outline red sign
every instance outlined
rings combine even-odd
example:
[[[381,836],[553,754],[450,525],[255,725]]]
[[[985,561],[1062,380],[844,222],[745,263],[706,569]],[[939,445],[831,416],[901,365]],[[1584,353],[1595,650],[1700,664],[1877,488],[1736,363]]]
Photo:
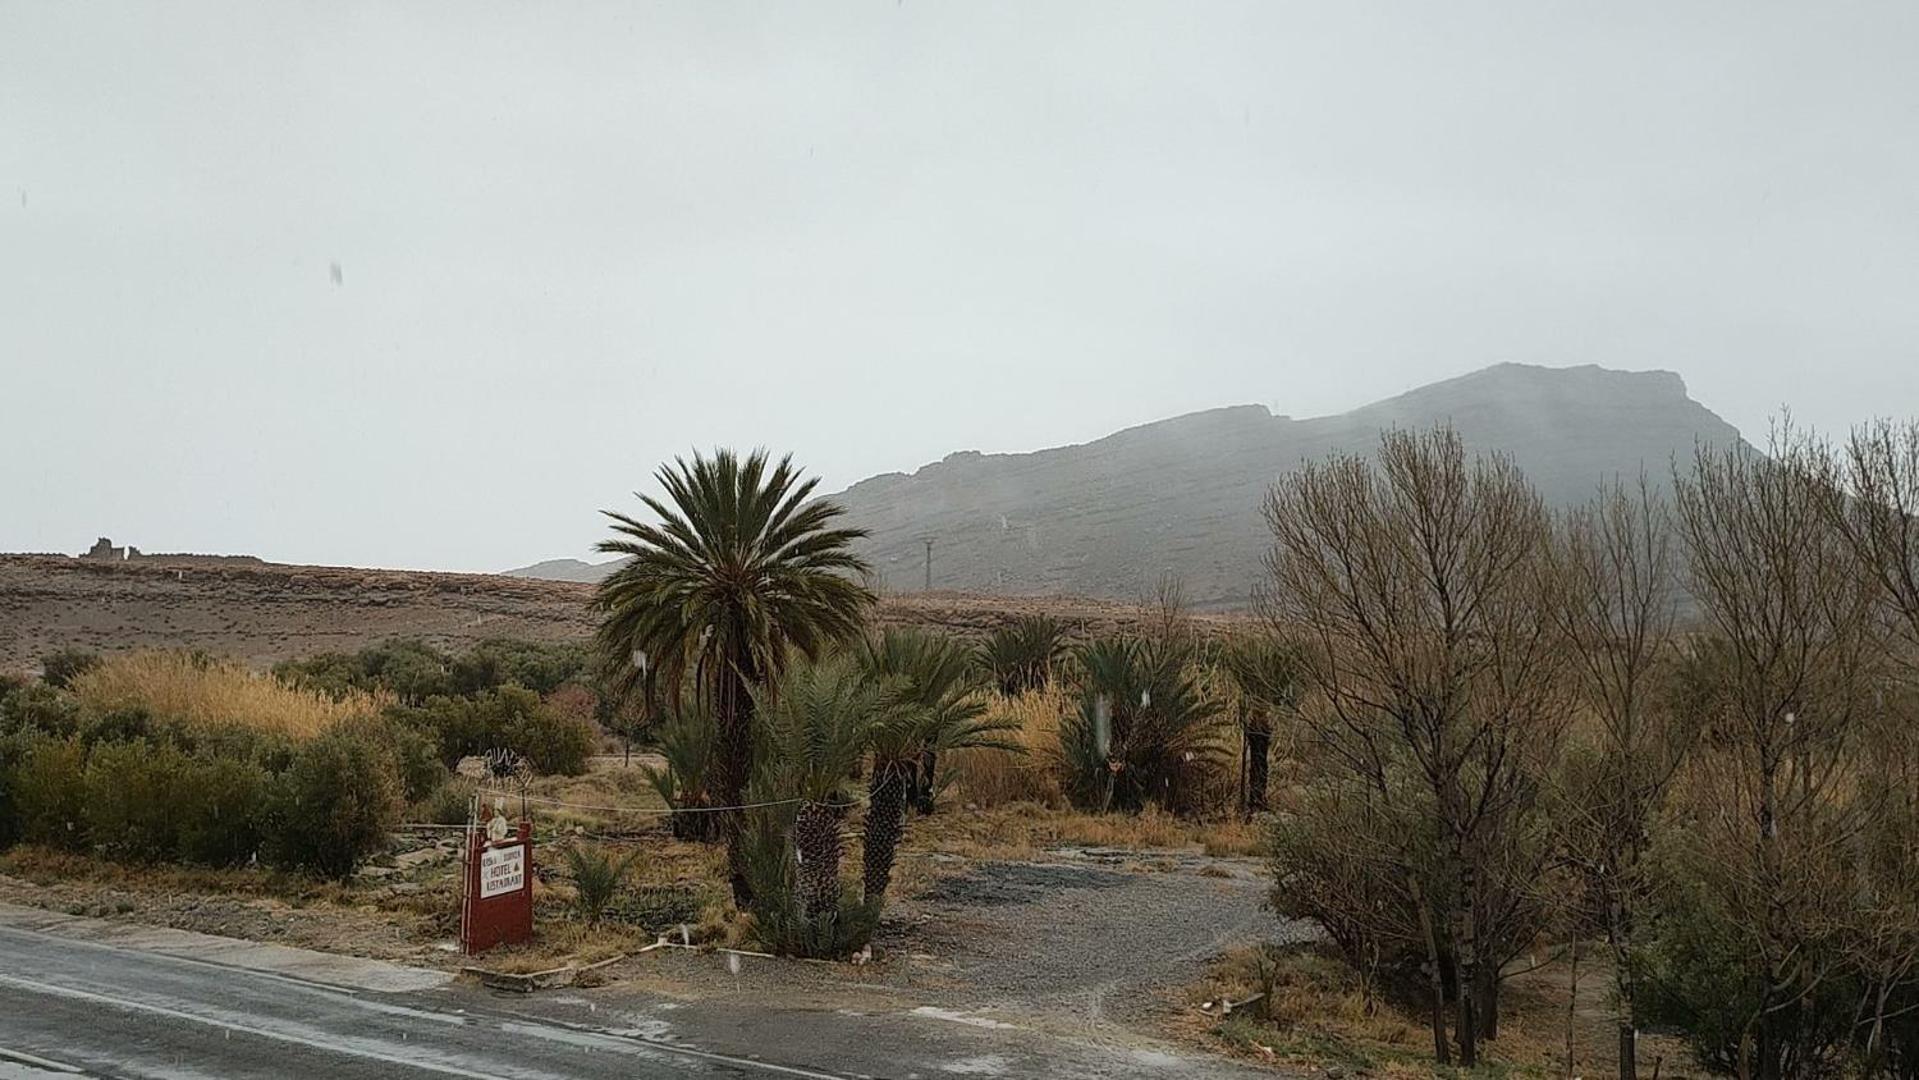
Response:
[[[498,945],[527,941],[532,935],[532,898],[533,864],[529,822],[520,822],[516,836],[489,842],[482,831],[469,832],[464,872],[461,936],[463,951],[470,956]]]

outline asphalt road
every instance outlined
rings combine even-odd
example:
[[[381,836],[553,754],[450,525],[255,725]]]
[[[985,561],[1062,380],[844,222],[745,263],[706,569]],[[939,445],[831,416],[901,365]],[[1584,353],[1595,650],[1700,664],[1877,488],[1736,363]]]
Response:
[[[677,1002],[609,990],[504,998],[464,983],[394,992],[339,986],[182,955],[172,955],[18,925],[0,925],[0,1080],[18,1077],[324,1077],[328,1079],[435,1077],[559,1078],[564,1077],[810,1078],[984,1076],[1018,1077],[1255,1076],[1224,1063],[1056,1038],[1003,1025],[966,1023],[964,1018]]]

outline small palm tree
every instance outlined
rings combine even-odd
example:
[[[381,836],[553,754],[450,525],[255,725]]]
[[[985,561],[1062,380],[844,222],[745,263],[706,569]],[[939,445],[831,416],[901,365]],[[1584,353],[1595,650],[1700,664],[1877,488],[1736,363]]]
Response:
[[[838,655],[796,663],[787,669],[777,685],[759,689],[762,748],[758,791],[772,799],[798,799],[791,834],[799,899],[806,916],[816,918],[836,910],[839,904],[843,822],[855,799],[855,777],[878,730],[900,725],[904,707],[883,685],[870,680],[850,656]]]
[[[859,581],[868,568],[849,548],[865,532],[835,525],[843,510],[829,501],[810,501],[818,479],[803,479],[788,456],[771,465],[764,450],[741,457],[725,449],[659,469],[657,476],[667,498],[639,497],[658,522],[652,524],[608,510],[615,536],[597,545],[600,552],[626,556],[626,563],[601,583],[595,601],[603,617],[597,641],[617,672],[612,687],[622,697],[640,696],[656,684],[675,692],[690,681],[700,707],[714,715],[716,738],[710,793],[720,806],[738,806],[753,768],[753,686],[776,681],[790,651],[809,657],[857,632],[873,595]],[[736,811],[716,814],[728,851],[735,903],[750,902]]]
[[[1007,734],[1018,729],[1017,720],[987,718],[985,704],[974,692],[979,688],[967,648],[950,637],[922,631],[890,629],[876,639],[869,639],[861,659],[870,678],[888,685],[904,707],[887,723],[875,727],[872,742],[872,765],[863,849],[864,894],[869,901],[885,895],[902,837],[909,797],[923,791],[922,811],[930,812],[934,788],[933,775],[940,752],[969,748],[1023,749]]]
[[[997,628],[981,647],[978,656],[980,664],[988,673],[1004,695],[1011,696],[1046,687],[1065,651],[1065,630],[1057,621],[1046,615],[1025,616],[1011,624]]]
[[[684,701],[656,728],[655,736],[666,768],[645,764],[641,768],[650,786],[673,811],[669,821],[676,840],[709,841],[716,838],[709,780],[715,740],[712,721]]]
[[[1138,812],[1150,802],[1178,810],[1187,785],[1218,764],[1223,752],[1218,736],[1219,703],[1204,692],[1192,672],[1196,651],[1191,640],[1175,638],[1161,640],[1109,639],[1092,642],[1080,650],[1079,663],[1083,673],[1080,708],[1063,722],[1060,737],[1069,799],[1084,810]]]
[[[622,856],[615,856],[600,848],[583,844],[577,844],[567,849],[568,868],[576,889],[576,906],[583,919],[590,924],[598,924],[609,904],[625,880],[641,853],[637,848]]]

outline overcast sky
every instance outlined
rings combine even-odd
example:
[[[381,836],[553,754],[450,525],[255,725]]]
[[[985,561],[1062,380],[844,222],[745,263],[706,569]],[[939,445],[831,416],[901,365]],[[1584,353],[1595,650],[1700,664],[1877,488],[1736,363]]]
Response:
[[[287,561],[484,570],[588,552],[606,506],[626,508],[662,458],[718,443],[790,449],[831,488],[966,449],[1021,450],[1083,440],[1174,413],[1249,401],[1301,416],[1333,412],[1502,360],[1677,370],[1695,397],[1753,435],[1781,402],[1822,427],[1919,405],[1919,3],[1202,3],[535,3],[86,4],[0,0],[0,549],[78,551],[100,533],[153,550],[249,552]]]

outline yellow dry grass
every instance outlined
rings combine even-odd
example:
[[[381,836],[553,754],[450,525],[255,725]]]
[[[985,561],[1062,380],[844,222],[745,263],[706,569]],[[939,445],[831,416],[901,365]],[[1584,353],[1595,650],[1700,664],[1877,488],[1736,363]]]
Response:
[[[72,690],[81,703],[103,711],[143,708],[157,718],[199,725],[233,724],[303,738],[312,737],[349,717],[375,715],[392,700],[384,696],[356,692],[339,701],[319,693],[293,688],[271,675],[254,672],[239,663],[176,651],[142,651],[114,655],[73,681]]]
[[[1069,703],[1066,693],[1055,687],[1010,697],[993,694],[988,700],[988,717],[997,720],[1012,720],[1019,727],[1007,736],[1024,750],[1018,754],[996,749],[968,749],[947,754],[942,766],[950,771],[965,802],[987,807],[1030,802],[1056,808],[1064,803],[1059,781],[1059,727]]]

